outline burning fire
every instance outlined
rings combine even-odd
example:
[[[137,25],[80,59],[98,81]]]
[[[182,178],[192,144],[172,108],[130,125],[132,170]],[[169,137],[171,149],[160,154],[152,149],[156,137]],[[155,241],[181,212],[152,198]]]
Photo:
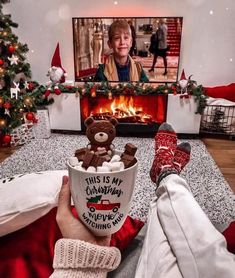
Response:
[[[121,95],[121,96],[114,98],[114,99],[110,105],[105,107],[101,107],[98,111],[92,111],[90,116],[93,116],[96,120],[105,119],[110,117],[114,117],[117,118],[119,122],[144,123],[151,123],[152,121],[152,116],[147,114],[143,111],[143,107],[137,107],[134,105],[134,101],[132,96],[125,96]]]

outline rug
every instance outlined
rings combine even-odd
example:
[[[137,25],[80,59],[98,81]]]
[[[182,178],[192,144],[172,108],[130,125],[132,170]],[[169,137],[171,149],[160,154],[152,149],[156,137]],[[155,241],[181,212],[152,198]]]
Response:
[[[186,179],[190,187],[195,198],[215,226],[220,230],[225,228],[229,223],[235,219],[235,199],[232,191],[212,158],[206,149],[205,145],[199,140],[183,140],[190,143],[192,147],[192,155],[190,163],[187,165],[181,175]],[[0,174],[1,178],[23,173],[51,170],[57,170],[66,169],[66,158],[73,155],[76,149],[86,146],[88,142],[87,138],[83,135],[71,135],[54,134],[48,139],[36,139],[23,146],[12,155],[5,160],[0,166]],[[149,172],[153,157],[154,140],[150,138],[118,137],[114,139],[114,144],[117,149],[124,150],[125,143],[130,142],[138,147],[137,156],[139,162],[139,166],[136,184],[130,214],[132,216],[145,221],[147,216],[150,202],[155,196],[155,185],[150,181]]]

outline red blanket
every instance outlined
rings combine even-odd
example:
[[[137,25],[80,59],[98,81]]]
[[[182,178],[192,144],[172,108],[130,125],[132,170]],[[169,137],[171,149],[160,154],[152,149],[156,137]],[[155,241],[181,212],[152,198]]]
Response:
[[[7,235],[0,238],[0,277],[5,278],[48,278],[53,271],[52,266],[54,250],[54,244],[61,236],[60,232],[55,219],[56,211],[56,207],[46,215],[33,223],[22,229]],[[128,217],[123,226],[117,233],[112,236],[111,245],[120,248],[121,250],[125,249],[128,244],[137,234],[144,224],[143,222]],[[228,249],[235,254],[235,221],[230,226],[224,233],[225,236],[228,243]]]
[[[205,94],[211,97],[216,98],[222,98],[235,102],[235,83],[230,83],[232,84],[222,86],[210,87],[204,87],[205,91]]]
[[[62,237],[62,236],[55,220],[56,212],[57,208],[54,208],[46,215],[24,228],[15,232],[2,237],[0,237],[0,278],[48,278],[53,271],[52,267],[54,251],[54,245],[57,240]],[[144,224],[142,221],[132,218],[128,216],[122,227],[119,231],[112,235],[111,242],[111,246],[115,246],[122,250],[124,250],[129,243],[138,233]],[[74,215],[76,215],[75,209],[73,208]]]

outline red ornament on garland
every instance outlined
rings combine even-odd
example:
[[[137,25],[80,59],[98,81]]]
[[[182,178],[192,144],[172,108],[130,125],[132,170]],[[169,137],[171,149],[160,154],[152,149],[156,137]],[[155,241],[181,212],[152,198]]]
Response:
[[[11,141],[11,135],[7,134],[4,135],[2,140],[4,144],[9,144]]]
[[[61,90],[57,87],[54,88],[54,92],[56,95],[60,95],[61,94]]]
[[[12,45],[11,44],[8,48],[9,53],[12,53],[10,54],[14,53],[15,49],[16,48]]]
[[[47,89],[44,94],[44,97],[47,98],[51,93],[51,89]]]
[[[1,67],[4,63],[4,62],[1,58],[0,60],[0,65]]]

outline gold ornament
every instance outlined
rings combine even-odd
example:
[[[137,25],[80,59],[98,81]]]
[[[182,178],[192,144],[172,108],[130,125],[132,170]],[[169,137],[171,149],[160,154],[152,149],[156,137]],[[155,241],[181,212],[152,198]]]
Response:
[[[25,97],[24,99],[24,103],[26,106],[30,106],[32,103],[32,99],[29,97]]]

